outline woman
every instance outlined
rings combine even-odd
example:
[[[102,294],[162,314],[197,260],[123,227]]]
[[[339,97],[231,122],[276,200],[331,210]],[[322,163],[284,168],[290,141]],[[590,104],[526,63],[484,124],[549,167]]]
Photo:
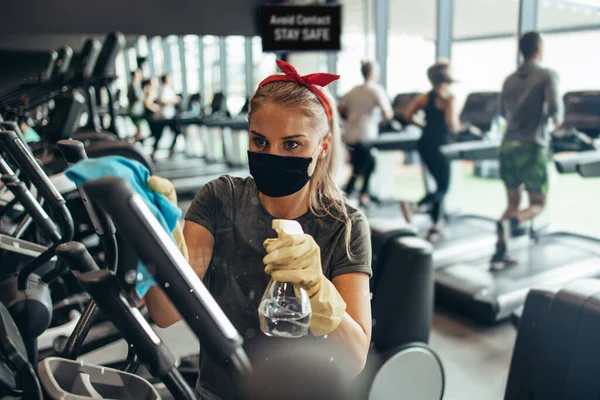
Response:
[[[363,368],[370,343],[371,323],[369,280],[371,269],[370,233],[366,219],[362,213],[347,206],[333,182],[333,170],[336,154],[339,150],[337,116],[331,102],[316,85],[324,86],[339,77],[331,74],[314,74],[301,77],[290,64],[277,60],[284,73],[268,77],[262,82],[251,100],[249,115],[250,141],[248,154],[251,178],[222,177],[209,183],[198,192],[186,216],[184,235],[191,265],[245,340],[245,348],[251,360],[261,357],[260,347],[266,343],[274,345],[292,339],[278,339],[263,335],[259,326],[258,306],[270,278],[300,285],[309,293],[313,312],[310,321],[311,334],[306,340],[328,340],[342,345],[354,362],[343,365],[357,375]],[[236,399],[229,377],[221,366],[201,352],[200,371],[197,393],[200,399]],[[145,297],[152,319],[161,327],[167,327],[181,318],[160,289],[153,287]],[[284,236],[277,239],[272,227],[273,219],[297,220],[306,234]]]
[[[157,101],[161,107],[161,119],[168,120],[163,126],[163,128],[160,133],[156,138],[153,149],[153,154],[157,152],[159,142],[164,130],[164,126],[168,126],[173,134],[173,139],[169,148],[169,154],[171,158],[174,155],[178,137],[181,133],[181,128],[176,120],[177,112],[176,106],[180,104],[182,98],[176,94],[171,83],[171,77],[168,75],[163,75],[161,79],[162,84],[159,92],[158,101]]]
[[[141,128],[141,123],[144,112],[144,93],[142,85],[143,75],[142,69],[140,67],[131,73],[131,82],[128,88],[127,94],[129,106],[129,113],[133,120],[136,126],[136,133],[134,137],[134,141],[139,141],[142,135]]]
[[[360,204],[366,207],[370,202],[369,184],[371,176],[375,169],[375,159],[367,142],[378,137],[381,115],[387,121],[393,118],[392,107],[383,87],[378,83],[379,67],[374,61],[366,61],[361,63],[361,72],[366,82],[350,90],[340,101],[339,110],[346,118],[344,138],[350,152],[352,168],[352,174],[345,187],[345,191],[348,196],[353,195],[356,179],[360,176],[364,177],[359,199]]]
[[[144,117],[147,121],[149,125],[151,136],[155,138],[154,150],[151,155],[152,160],[155,161],[155,152],[159,141],[162,136],[162,132],[164,129],[164,123],[160,122],[161,116],[161,106],[157,103],[156,86],[156,78],[143,81],[142,85],[144,94]]]
[[[450,179],[450,163],[439,148],[448,143],[450,134],[458,130],[458,122],[455,115],[455,101],[450,89],[453,82],[449,63],[445,61],[438,61],[428,69],[427,74],[433,88],[430,92],[416,97],[408,107],[406,118],[408,122],[423,127],[423,132],[418,144],[418,150],[422,161],[436,182],[436,192],[428,193],[416,206],[429,206],[432,225],[427,235],[429,240],[438,240],[442,234],[440,219],[443,208],[443,201],[449,187]],[[402,210],[406,219],[410,220],[410,214],[412,206],[407,203],[402,203]],[[425,126],[414,119],[415,114],[421,110],[425,111]]]

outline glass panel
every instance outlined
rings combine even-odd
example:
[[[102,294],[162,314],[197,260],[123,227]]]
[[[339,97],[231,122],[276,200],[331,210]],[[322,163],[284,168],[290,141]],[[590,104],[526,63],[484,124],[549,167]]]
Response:
[[[165,71],[164,68],[164,60],[162,42],[162,38],[158,37],[154,37],[150,39],[150,46],[152,50],[153,60],[150,61],[153,63],[154,69],[154,75],[158,77],[163,75]]]
[[[519,0],[455,0],[454,22],[453,26],[454,32],[454,39],[473,38],[484,36],[515,34],[518,27],[519,13]]]
[[[200,93],[200,82],[199,41],[199,37],[194,35],[188,35],[184,37],[185,56],[186,72],[186,77],[188,89],[188,94]]]
[[[143,57],[147,56],[148,52],[148,41],[146,36],[143,35],[138,37],[137,41],[137,45],[139,53],[138,55],[142,57]]]
[[[452,68],[459,82],[454,85],[454,91],[457,103],[457,113],[461,110],[467,95],[472,92],[491,91],[500,91],[505,78],[516,70],[516,64],[518,43],[516,36],[512,38],[481,40],[475,41],[455,42],[452,47]]]
[[[271,53],[262,53],[262,41],[260,37],[253,37],[252,41],[253,61],[253,66],[254,70],[253,74],[255,82],[254,83],[254,88],[256,88],[261,81],[268,76],[273,74],[277,71],[276,60],[277,58],[275,54]]]
[[[562,92],[590,89],[596,90],[600,89],[600,79],[597,77],[600,70],[600,54],[592,49],[596,48],[600,42],[600,30],[586,31],[566,33],[547,34],[543,35],[544,45],[543,56],[544,58],[543,63],[558,73],[560,80],[560,88]]]
[[[203,88],[205,104],[210,105],[212,101],[214,93],[221,90],[220,68],[219,64],[220,60],[218,38],[214,36],[203,36],[204,52],[204,77],[205,87]]]
[[[600,24],[600,3],[592,4],[595,0],[571,0],[570,2],[554,0],[540,0],[538,15],[538,24],[541,31],[547,30],[576,28],[580,29],[586,27],[598,27]]]
[[[115,101],[122,103],[126,101],[127,87],[127,76],[125,60],[125,51],[120,51],[117,56],[115,60],[115,71],[117,79],[116,80],[113,87],[115,97]]]
[[[233,114],[237,114],[242,108],[246,100],[245,61],[245,38],[241,36],[230,36],[225,39],[227,67],[227,83],[228,87],[226,89],[228,110]]]
[[[390,30],[388,38],[387,83],[387,90],[390,96],[395,97],[398,93],[417,92],[423,92],[429,90],[429,82],[426,75],[427,68],[432,65],[435,59],[436,13],[436,0],[390,0]]]
[[[339,94],[343,95],[357,85],[362,83],[363,79],[360,73],[360,62],[365,59],[374,57],[374,34],[368,35],[368,32],[372,32],[373,8],[373,4],[372,0],[349,0],[343,3],[342,10],[342,23],[341,50],[338,54],[337,63],[337,72],[341,77],[337,86]]]
[[[182,68],[180,58],[178,42],[178,37],[173,35],[172,35],[167,38],[168,49],[170,50],[171,68],[171,75],[173,87],[176,93],[180,94],[183,93],[183,87]]]

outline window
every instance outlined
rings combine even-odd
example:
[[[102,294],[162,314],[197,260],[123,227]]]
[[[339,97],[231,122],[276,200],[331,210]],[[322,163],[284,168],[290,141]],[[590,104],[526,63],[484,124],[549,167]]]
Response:
[[[242,36],[230,36],[225,39],[226,50],[227,72],[227,86],[226,90],[227,100],[227,104],[229,111],[233,114],[237,114],[242,108],[246,100],[245,57],[245,38]]]
[[[502,85],[506,77],[516,70],[518,45],[516,36],[512,38],[467,41],[454,43],[452,47],[452,70],[459,82],[454,85],[454,91],[457,102],[457,111],[460,112],[468,94],[473,92],[490,91],[501,91]]]
[[[202,38],[204,46],[204,80],[205,86],[203,89],[203,97],[205,100],[205,104],[210,105],[215,93],[221,91],[220,63],[219,46],[218,38],[214,36],[206,36]]]
[[[277,71],[276,60],[277,58],[275,54],[271,53],[262,53],[262,41],[260,37],[252,37],[253,64],[254,88],[256,88],[261,81],[268,76],[273,74]]]
[[[178,40],[178,36],[170,35],[165,40],[165,45],[164,49],[169,51],[170,59],[170,72],[173,88],[176,93],[183,93],[183,84],[182,69],[179,51]]]
[[[115,95],[114,101],[121,103],[126,100],[127,96],[127,75],[125,61],[125,53],[122,49],[118,54],[115,60],[115,73],[117,78],[114,85],[114,90],[113,94]],[[119,97],[117,97],[117,93],[121,93]]]
[[[289,55],[289,62],[296,68],[298,72],[302,75],[319,72],[327,72],[327,57],[326,53],[322,52],[303,52],[301,53],[293,53]]]
[[[188,35],[184,37],[184,41],[186,72],[187,90],[188,94],[200,93],[200,69],[199,36]]]
[[[429,84],[426,74],[427,68],[432,65],[435,60],[436,18],[436,0],[390,0],[390,26],[388,40],[387,80],[387,92],[392,98],[397,94],[402,93],[428,90]]]
[[[374,46],[373,19],[373,0],[348,0],[343,3],[342,10],[342,25],[341,50],[338,54],[337,63],[337,72],[341,77],[337,85],[338,94],[343,95],[357,85],[362,83],[363,79],[360,73],[360,62],[365,59],[374,58],[375,52]]]
[[[152,64],[154,68],[154,76],[158,77],[163,75],[165,73],[163,52],[162,41],[161,37],[152,37],[149,43],[152,53],[152,60],[149,60]]]
[[[146,36],[139,36],[137,40],[135,58],[131,64],[137,66],[137,57],[148,57],[148,49],[149,51],[148,41]],[[153,69],[150,65],[152,64],[150,59],[149,62],[144,65],[143,73],[144,77],[149,77],[152,75]]]
[[[600,30],[586,31],[566,33],[547,34],[543,35],[544,41],[543,63],[558,73],[560,80],[560,88],[563,93],[568,91],[592,89],[597,91],[600,87],[600,79],[597,77],[600,70],[600,54],[594,50],[600,42]]]
[[[134,48],[130,48],[126,50],[126,56],[128,59],[129,64],[131,69],[131,71],[133,71],[138,68],[137,62],[137,58],[136,49]]]
[[[559,87],[562,93],[580,90],[598,90],[600,81],[597,77],[600,66],[600,55],[595,50],[600,40],[600,32],[597,28],[600,23],[600,13],[598,8],[585,7],[581,2],[574,2],[570,5],[556,1],[540,1],[539,10],[539,28],[543,33],[544,46],[543,57],[543,64],[557,72],[560,80]],[[548,212],[554,229],[597,237],[600,236],[600,218],[596,212],[597,206],[596,194],[600,183],[600,178],[584,179],[576,174],[557,174],[555,168],[550,167],[550,183],[548,197]],[[577,207],[572,207],[572,193],[577,193]],[[585,30],[589,26],[594,26],[596,30]],[[567,32],[570,28],[577,31]]]
[[[542,31],[548,31],[560,29],[569,29],[576,28],[581,30],[587,27],[598,27],[600,24],[600,4],[592,5],[593,1],[577,0],[573,0],[569,2],[557,0],[540,0],[538,12],[538,29]]]
[[[473,92],[484,91],[500,91],[505,78],[516,69],[517,61],[517,34],[519,15],[519,2],[514,0],[456,0],[455,5],[452,57],[453,71],[459,81],[454,88],[457,101],[457,110],[460,111],[468,94]]]

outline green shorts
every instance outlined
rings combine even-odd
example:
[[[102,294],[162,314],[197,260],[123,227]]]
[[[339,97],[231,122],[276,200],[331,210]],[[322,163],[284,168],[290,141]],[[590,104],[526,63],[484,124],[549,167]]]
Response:
[[[549,155],[547,149],[535,143],[526,143],[518,141],[507,141],[501,144],[499,160],[500,162],[500,176],[504,183],[507,189],[517,189],[522,183],[525,187],[526,191],[534,193],[546,194],[548,190],[548,177],[547,164],[549,160]]]

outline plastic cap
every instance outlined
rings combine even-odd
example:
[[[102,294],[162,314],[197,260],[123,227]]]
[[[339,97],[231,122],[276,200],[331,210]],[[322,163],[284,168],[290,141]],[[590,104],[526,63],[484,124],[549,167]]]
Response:
[[[284,234],[304,234],[303,230],[301,226],[297,221],[291,220],[275,219],[272,223],[272,227],[279,235]]]

